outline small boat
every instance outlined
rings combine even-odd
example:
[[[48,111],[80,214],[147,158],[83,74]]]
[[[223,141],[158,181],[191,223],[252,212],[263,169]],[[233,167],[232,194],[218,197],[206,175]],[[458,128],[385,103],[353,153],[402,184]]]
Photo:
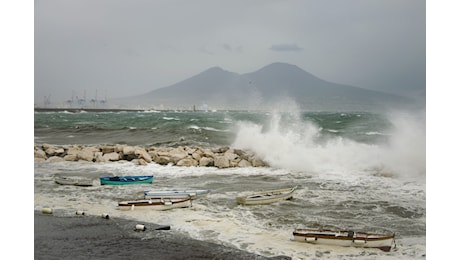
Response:
[[[103,185],[118,185],[139,184],[151,184],[153,181],[153,177],[154,176],[151,175],[147,176],[116,176],[100,177],[100,184]]]
[[[362,232],[346,231],[320,230],[308,229],[295,229],[293,233],[294,239],[296,241],[307,242],[307,243],[331,245],[344,246],[348,246],[370,248],[378,248],[386,252],[390,251],[393,244],[395,244],[395,234],[378,234]]]
[[[187,197],[165,198],[146,199],[142,200],[122,201],[118,203],[118,209],[125,210],[144,209],[163,210],[167,210],[177,208],[186,208],[192,206],[192,200],[188,195]]]
[[[177,197],[181,197],[188,196],[194,199],[198,197],[206,196],[211,190],[199,189],[195,190],[145,190],[144,193],[144,198],[146,199],[153,198],[157,198],[170,197],[168,198]]]
[[[246,205],[253,205],[268,204],[276,202],[293,198],[293,193],[297,187],[296,185],[295,187],[275,190],[264,191],[253,193],[246,195],[240,195],[236,197],[237,204]]]
[[[93,181],[89,179],[84,179],[75,177],[71,177],[55,176],[54,179],[55,183],[62,185],[70,185],[87,187],[89,186],[93,186]]]

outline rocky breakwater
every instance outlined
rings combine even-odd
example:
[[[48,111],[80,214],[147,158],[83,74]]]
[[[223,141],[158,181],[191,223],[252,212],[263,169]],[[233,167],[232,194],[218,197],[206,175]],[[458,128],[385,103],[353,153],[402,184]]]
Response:
[[[156,163],[162,165],[191,166],[226,168],[233,167],[262,167],[269,166],[252,152],[245,150],[235,149],[228,147],[213,148],[213,149],[208,148],[180,146],[175,148],[165,147],[144,147],[124,145],[120,144],[114,145],[78,146],[79,145],[61,146],[57,146],[48,144],[34,145],[34,162],[41,162],[81,161],[96,162],[131,161],[139,165],[146,165],[150,163]]]

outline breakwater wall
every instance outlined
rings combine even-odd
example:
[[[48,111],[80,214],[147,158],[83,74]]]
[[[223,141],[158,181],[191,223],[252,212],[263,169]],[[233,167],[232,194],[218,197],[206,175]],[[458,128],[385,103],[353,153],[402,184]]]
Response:
[[[34,162],[85,161],[98,163],[102,162],[131,161],[139,165],[146,165],[150,163],[156,163],[162,165],[192,166],[226,168],[233,167],[265,167],[269,165],[256,156],[252,151],[229,148],[231,147],[208,148],[181,146],[175,148],[165,147],[148,147],[132,146],[120,144],[112,145],[101,145],[87,146],[75,145],[61,146],[46,144],[34,144]]]

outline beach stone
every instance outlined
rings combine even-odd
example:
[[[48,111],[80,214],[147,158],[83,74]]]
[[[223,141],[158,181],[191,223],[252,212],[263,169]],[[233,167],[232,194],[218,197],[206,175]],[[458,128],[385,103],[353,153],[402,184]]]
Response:
[[[231,161],[236,160],[240,157],[239,156],[231,151],[230,150],[226,152],[222,155],[224,156],[229,160]]]
[[[93,161],[94,157],[94,155],[97,149],[93,147],[86,147],[82,149],[77,153],[78,160]]]
[[[239,167],[251,167],[252,165],[250,162],[245,159],[243,159],[239,161],[238,166]]]
[[[116,152],[112,152],[110,153],[104,154],[102,157],[104,162],[113,161],[118,161],[120,159],[120,155]]]
[[[169,156],[175,165],[177,162],[187,157],[189,155],[184,150],[180,149],[174,149],[169,152]]]
[[[128,146],[126,145],[121,145],[117,144],[116,146],[115,144],[114,151],[114,152],[121,153],[123,152],[124,147]]]
[[[148,165],[148,162],[145,160],[141,158],[139,159],[137,159],[137,164],[140,165]]]
[[[206,157],[213,158],[215,157],[215,154],[209,149],[204,149],[203,152],[202,157]]]
[[[94,154],[94,158],[95,162],[104,162],[103,157],[103,152],[95,152]]]
[[[199,166],[206,167],[210,166],[214,166],[214,159],[212,158],[206,157],[202,157],[199,161]]]
[[[229,149],[231,148],[228,147],[222,147],[218,148],[213,148],[211,151],[214,153],[224,153]]]
[[[115,152],[115,148],[114,146],[110,146],[104,145],[105,146],[101,146],[100,149],[101,150],[103,154],[107,154],[110,153]]]
[[[47,146],[47,148],[45,148],[45,151],[47,155],[53,156],[55,153],[55,147],[51,146]]]
[[[146,150],[142,148],[136,148],[135,150],[135,154],[137,155],[139,159],[143,159],[144,160],[148,163],[151,163],[152,162],[152,158]]]
[[[230,167],[230,163],[229,159],[225,156],[216,156],[214,160],[214,165],[218,168],[226,168]]]
[[[47,160],[45,159],[47,159],[47,155],[46,155],[45,151],[44,151],[39,148],[38,148],[34,150],[34,158],[39,158]]]
[[[46,162],[46,159],[42,158],[34,158],[34,162],[37,163]]]
[[[252,166],[255,167],[264,167],[265,165],[265,164],[261,159],[257,158],[253,158],[251,164],[252,162]]]
[[[199,162],[202,157],[200,153],[198,152],[193,152],[195,153],[191,153],[193,154],[191,155],[193,159]]]
[[[179,166],[184,166],[186,167],[197,166],[198,164],[199,163],[195,160],[191,158],[185,158],[183,159],[179,161],[178,161],[176,165]]]
[[[155,162],[161,165],[168,165],[171,161],[172,160],[168,157],[166,156],[160,156],[156,158],[158,159],[156,160],[155,161]]]
[[[135,155],[135,148],[131,146],[126,146],[124,147],[123,148],[122,153],[125,155]]]
[[[62,158],[66,161],[78,161],[78,158],[77,154],[68,154],[66,155]]]
[[[81,150],[81,148],[77,146],[73,145],[75,146],[68,147],[66,151],[67,155],[77,155]]]

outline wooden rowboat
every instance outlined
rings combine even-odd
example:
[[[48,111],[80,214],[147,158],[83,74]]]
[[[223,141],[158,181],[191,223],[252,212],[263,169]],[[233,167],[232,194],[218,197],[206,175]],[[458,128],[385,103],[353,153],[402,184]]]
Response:
[[[136,210],[140,209],[163,210],[167,210],[177,208],[186,208],[192,206],[191,198],[188,195],[187,197],[167,198],[143,199],[145,200],[122,201],[118,202],[118,209],[123,210]]]
[[[166,197],[170,198],[179,197],[185,197],[189,196],[193,199],[197,198],[198,197],[206,196],[211,190],[199,189],[195,190],[145,190],[144,193],[144,197],[145,199],[154,198],[162,198]]]
[[[91,186],[93,186],[93,181],[89,179],[84,179],[75,177],[71,177],[55,176],[54,179],[55,183],[62,185],[67,185],[82,186],[86,187]]]
[[[150,175],[146,176],[114,176],[100,177],[100,181],[101,185],[118,185],[139,184],[151,184],[153,181],[153,175]]]
[[[274,190],[264,191],[248,194],[247,195],[241,194],[238,196],[236,198],[237,203],[243,205],[253,205],[268,204],[276,202],[293,198],[293,194],[297,186],[294,187]]]
[[[378,248],[386,252],[390,251],[393,244],[395,244],[395,234],[379,234],[362,232],[346,231],[320,230],[308,229],[295,229],[293,233],[294,239],[296,241],[307,242],[307,243],[331,245],[344,246],[348,246],[370,248]]]

